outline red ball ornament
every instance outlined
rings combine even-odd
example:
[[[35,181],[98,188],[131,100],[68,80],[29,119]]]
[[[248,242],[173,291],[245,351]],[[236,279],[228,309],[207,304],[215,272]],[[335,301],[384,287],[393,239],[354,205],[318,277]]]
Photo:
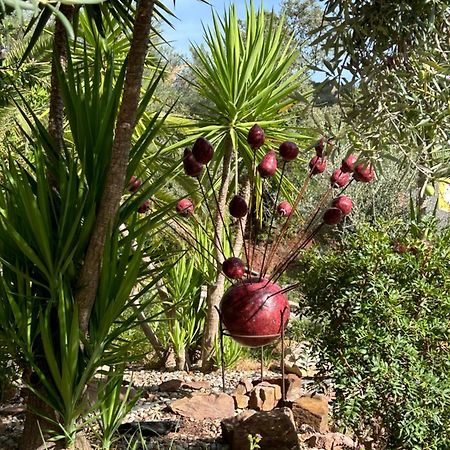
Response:
[[[327,163],[325,159],[319,156],[315,156],[310,160],[309,165],[309,166],[311,170],[311,174],[314,175],[322,173],[326,170]]]
[[[279,150],[280,155],[285,162],[289,162],[295,159],[298,155],[299,151],[298,146],[294,143],[289,141],[285,141],[280,145]]]
[[[232,279],[240,279],[244,276],[245,272],[245,266],[243,262],[240,258],[234,257],[230,257],[223,262],[222,267],[224,274],[228,277]]]
[[[349,181],[350,176],[349,173],[345,172],[340,169],[335,169],[330,179],[331,185],[332,187],[337,188],[341,188],[347,185]]]
[[[280,216],[285,217],[289,217],[292,213],[293,208],[292,207],[290,203],[286,201],[282,201],[277,207],[277,212]]]
[[[290,314],[288,298],[278,285],[265,279],[253,278],[230,287],[221,300],[220,308],[223,324],[231,337],[244,346],[253,347],[259,347],[270,343],[279,337],[282,329],[286,327]]]
[[[336,197],[332,202],[332,206],[341,210],[341,211],[344,216],[349,214],[352,210],[353,206],[352,200],[347,196],[343,195]]]
[[[184,198],[186,199],[181,199],[177,202],[176,207],[176,212],[180,215],[184,217],[188,217],[190,215],[194,213],[194,206],[191,200]]]
[[[247,138],[247,141],[250,145],[252,149],[256,149],[261,147],[264,143],[265,139],[265,135],[263,129],[257,124],[256,124],[252,126],[252,127],[249,131]]]
[[[277,169],[277,162],[276,155],[274,151],[269,151],[263,158],[257,167],[257,169],[259,173],[262,178],[268,178],[274,175]]]

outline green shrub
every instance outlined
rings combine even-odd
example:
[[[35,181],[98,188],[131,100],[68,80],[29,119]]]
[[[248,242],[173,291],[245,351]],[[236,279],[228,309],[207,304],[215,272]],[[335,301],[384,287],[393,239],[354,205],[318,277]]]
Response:
[[[346,235],[338,246],[322,255],[312,251],[305,254],[304,269],[298,275],[303,285],[305,307],[304,312],[319,324],[321,331],[315,337],[319,352],[321,373],[332,375],[335,384],[336,398],[333,405],[334,415],[339,425],[355,430],[360,436],[373,438],[384,449],[450,449],[450,228],[438,234],[428,233],[427,240],[417,239],[417,226],[409,229],[399,221],[379,225],[360,227],[354,234]]]

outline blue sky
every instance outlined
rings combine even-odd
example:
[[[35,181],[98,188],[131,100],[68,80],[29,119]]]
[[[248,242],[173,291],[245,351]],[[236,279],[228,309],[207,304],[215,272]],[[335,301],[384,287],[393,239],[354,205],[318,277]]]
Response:
[[[164,24],[163,28],[163,35],[167,41],[171,42],[173,47],[178,51],[188,54],[189,42],[202,43],[203,31],[202,24],[211,25],[211,7],[215,9],[221,15],[231,2],[228,0],[209,0],[210,6],[197,0],[176,0],[175,7],[173,5],[173,1],[169,0],[163,2],[174,12],[178,19],[172,19],[173,29]],[[264,7],[268,10],[273,9],[278,12],[280,6],[280,0],[264,0]],[[237,7],[239,18],[245,18],[245,0],[236,0],[235,3]],[[259,1],[255,0],[255,6],[259,5]]]

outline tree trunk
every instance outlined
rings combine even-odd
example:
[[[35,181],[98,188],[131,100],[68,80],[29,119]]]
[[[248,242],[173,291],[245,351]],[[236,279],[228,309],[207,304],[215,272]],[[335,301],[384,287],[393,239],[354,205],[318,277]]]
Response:
[[[126,76],[122,101],[117,120],[110,164],[106,176],[105,184],[97,214],[96,220],[86,254],[84,264],[80,272],[76,302],[78,306],[80,330],[85,336],[88,332],[89,320],[97,291],[106,236],[112,231],[117,215],[124,186],[132,135],[134,130],[145,62],[151,26],[151,21],[155,0],[140,0],[137,5],[136,18],[134,23],[133,36],[127,62]]]
[[[59,84],[58,79],[58,66],[65,67],[67,62],[67,50],[68,40],[66,28],[60,20],[56,20],[53,44],[53,57],[51,69],[51,83],[50,94],[49,113],[48,130],[54,141],[59,152],[63,149],[64,134],[63,126],[64,120],[64,106]],[[74,10],[73,6],[62,4],[59,12],[65,15],[70,23],[73,19]]]
[[[214,241],[217,258],[217,277],[215,283],[209,287],[208,291],[207,306],[207,311],[202,347],[202,370],[207,373],[213,369],[213,355],[214,345],[218,330],[219,318],[216,308],[217,308],[224,293],[225,277],[221,269],[221,264],[223,260],[220,250],[222,247],[222,234],[224,227],[222,217],[225,221],[226,203],[230,181],[230,171],[233,152],[233,145],[230,137],[228,137],[225,143],[222,177],[218,198],[218,203],[213,225],[216,229]]]

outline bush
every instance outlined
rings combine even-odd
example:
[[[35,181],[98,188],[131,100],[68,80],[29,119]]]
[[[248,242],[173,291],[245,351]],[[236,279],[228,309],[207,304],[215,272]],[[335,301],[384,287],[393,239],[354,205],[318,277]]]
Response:
[[[324,376],[331,375],[335,383],[336,395],[333,410],[337,423],[358,433],[361,437],[374,439],[381,448],[398,449],[446,449],[450,448],[450,246],[450,228],[439,234],[429,233],[427,241],[414,237],[401,222],[392,222],[379,225],[360,227],[354,234],[345,236],[338,246],[322,255],[312,251],[305,254],[304,270],[299,272],[305,296],[305,313],[319,324],[321,331],[315,337],[320,355],[320,370]]]

